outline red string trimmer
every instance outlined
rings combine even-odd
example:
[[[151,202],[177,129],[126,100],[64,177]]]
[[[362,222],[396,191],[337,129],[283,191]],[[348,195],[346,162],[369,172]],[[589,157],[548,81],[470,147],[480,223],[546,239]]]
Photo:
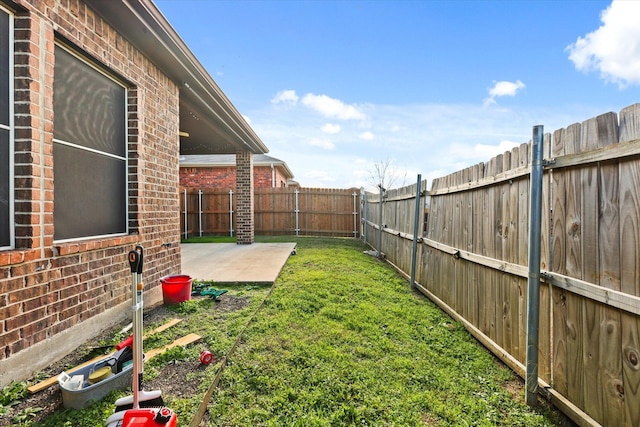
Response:
[[[165,407],[160,390],[145,392],[142,385],[144,368],[143,343],[143,293],[144,285],[142,280],[143,262],[143,246],[136,246],[136,248],[128,253],[128,259],[132,275],[133,347],[133,376],[132,387],[133,395],[119,399],[115,402],[116,408],[114,414],[109,417],[106,422],[106,427],[177,427],[177,415],[170,409]]]

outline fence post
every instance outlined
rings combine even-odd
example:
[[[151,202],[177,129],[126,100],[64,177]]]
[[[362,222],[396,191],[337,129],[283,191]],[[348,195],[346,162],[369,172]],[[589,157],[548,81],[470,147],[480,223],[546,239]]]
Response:
[[[361,188],[361,215],[362,231],[362,235],[363,241],[366,245],[367,241],[367,195],[363,188]]]
[[[296,188],[294,195],[295,193],[295,231],[297,237],[299,234],[299,213],[298,196],[299,192]]]
[[[199,231],[199,235],[201,238],[203,234],[202,223],[202,190],[198,189],[198,213]]]
[[[418,231],[420,221],[421,193],[421,174],[418,174],[417,178],[416,191],[415,217],[414,221],[413,240],[412,253],[411,276],[411,288],[413,289],[415,286],[417,256]]]
[[[543,125],[533,126],[531,177],[530,186],[530,203],[529,248],[528,261],[529,265],[528,284],[527,331],[526,370],[526,403],[530,406],[537,406],[538,376],[539,323],[540,287],[541,226],[543,168]]]
[[[187,205],[187,190],[185,187],[184,192],[184,238],[187,239],[188,237],[188,224]]]
[[[383,185],[378,185],[379,189],[379,224],[378,243],[377,254],[378,258],[382,258],[382,236],[383,228],[382,217],[383,209],[382,204],[383,200],[383,194],[385,190],[382,186]]]
[[[358,214],[357,197],[356,199],[357,193],[353,191],[352,197],[353,195],[353,212],[354,224],[354,228],[353,235],[354,233],[354,238],[357,238],[358,234],[357,219]]]
[[[233,190],[229,190],[229,205],[230,225],[230,237],[233,237],[234,230],[233,227]]]

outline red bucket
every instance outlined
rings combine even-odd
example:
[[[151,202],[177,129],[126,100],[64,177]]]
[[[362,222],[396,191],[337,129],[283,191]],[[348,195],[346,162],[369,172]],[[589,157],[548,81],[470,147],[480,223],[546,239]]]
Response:
[[[191,299],[190,298],[192,289],[192,278],[187,275],[176,275],[172,276],[168,276],[162,279],[161,279],[163,295],[163,301],[165,305],[170,305],[180,303]]]

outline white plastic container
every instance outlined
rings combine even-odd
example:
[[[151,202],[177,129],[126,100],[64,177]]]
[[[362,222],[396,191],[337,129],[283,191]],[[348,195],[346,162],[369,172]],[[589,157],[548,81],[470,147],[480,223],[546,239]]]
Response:
[[[113,374],[102,380],[91,385],[88,380],[90,373],[100,367],[105,366],[111,358],[105,358],[95,363],[68,373],[62,372],[58,377],[58,381],[62,394],[63,402],[63,406],[68,409],[82,409],[89,405],[91,401],[99,400],[106,396],[110,391],[125,389],[131,386],[132,382],[132,365],[127,366],[119,373]],[[78,378],[82,379],[78,388],[77,384]]]

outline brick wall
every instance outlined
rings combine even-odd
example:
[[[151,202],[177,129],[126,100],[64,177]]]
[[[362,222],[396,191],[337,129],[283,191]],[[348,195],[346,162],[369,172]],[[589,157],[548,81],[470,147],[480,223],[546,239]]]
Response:
[[[180,272],[178,173],[178,88],[158,69],[80,0],[58,1],[13,0],[26,10],[15,15],[15,250],[0,251],[0,385],[25,376],[69,352],[90,335],[130,314],[130,274],[126,260],[126,253],[138,243],[145,247],[145,287],[149,302],[159,299],[160,277]],[[53,185],[53,105],[52,98],[55,33],[131,83],[128,102],[129,146],[129,235],[59,244],[53,241]],[[167,250],[162,243],[174,243]]]
[[[236,185],[236,171],[235,167],[182,167],[180,170],[180,186],[190,188],[217,188],[234,189]]]
[[[180,186],[187,188],[210,188],[233,189],[236,187],[236,167],[180,167]],[[270,166],[254,166],[254,188],[272,188],[272,170]],[[280,167],[275,167],[275,187],[285,187],[287,182],[287,178]]]

